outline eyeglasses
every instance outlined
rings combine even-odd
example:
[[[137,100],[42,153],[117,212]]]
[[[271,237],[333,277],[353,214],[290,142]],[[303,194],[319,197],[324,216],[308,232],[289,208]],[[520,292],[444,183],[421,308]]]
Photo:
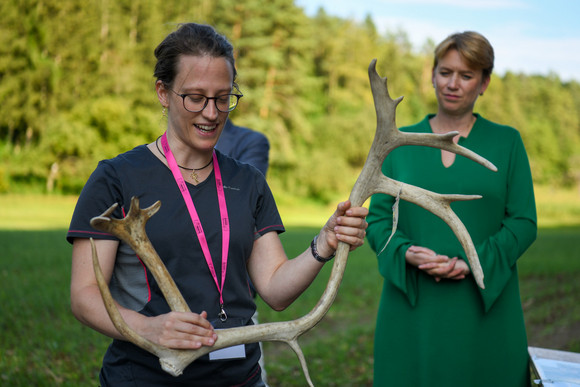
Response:
[[[224,113],[233,111],[237,106],[239,99],[244,95],[240,93],[238,94],[233,93],[225,94],[215,97],[210,97],[200,94],[180,94],[169,88],[167,88],[183,99],[183,106],[187,111],[195,113],[203,111],[207,106],[210,100],[214,100],[217,110]]]

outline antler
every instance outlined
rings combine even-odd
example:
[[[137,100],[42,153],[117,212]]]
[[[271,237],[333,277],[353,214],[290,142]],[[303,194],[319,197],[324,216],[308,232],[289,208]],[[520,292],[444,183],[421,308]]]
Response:
[[[476,153],[454,143],[452,139],[460,133],[455,131],[444,134],[414,133],[400,132],[396,126],[395,117],[396,108],[403,98],[391,99],[387,86],[387,79],[379,76],[376,71],[376,59],[369,65],[369,74],[377,118],[377,130],[366,161],[362,171],[353,188],[350,199],[354,207],[360,205],[370,196],[376,193],[385,193],[416,204],[438,216],[449,225],[465,250],[473,275],[479,287],[484,288],[483,273],[475,248],[467,230],[450,206],[451,202],[479,199],[481,195],[443,195],[391,179],[381,173],[381,168],[384,160],[391,151],[398,147],[405,145],[422,145],[446,150],[463,156],[473,160],[493,171],[497,171],[496,167],[490,162]]]
[[[465,250],[477,284],[483,288],[483,274],[474,246],[466,229],[450,207],[452,201],[476,199],[482,197],[477,195],[442,195],[390,179],[382,174],[381,167],[384,160],[393,149],[403,145],[422,145],[443,149],[469,158],[495,171],[495,166],[475,153],[455,144],[451,139],[459,133],[453,132],[442,135],[432,134],[402,133],[398,130],[395,123],[395,111],[402,98],[392,100],[389,95],[385,78],[381,78],[376,71],[376,59],[369,65],[369,75],[377,116],[377,131],[367,159],[361,173],[354,186],[349,199],[353,206],[360,206],[374,193],[386,193],[419,205],[443,219],[455,233]],[[115,326],[128,340],[159,357],[162,369],[175,376],[180,375],[185,367],[198,358],[212,351],[230,346],[261,341],[279,341],[288,343],[298,356],[309,385],[313,387],[304,356],[298,344],[298,338],[317,324],[329,310],[337,294],[346,266],[350,245],[340,242],[327,286],[317,305],[306,315],[296,320],[217,330],[218,339],[215,345],[194,350],[174,350],[159,345],[140,337],[126,325],[116,307],[100,268],[93,242],[93,262],[97,280],[107,310]],[[115,235],[129,244],[151,271],[162,290],[171,309],[175,311],[189,311],[187,304],[151,244],[145,232],[145,224],[160,208],[160,201],[145,209],[139,209],[139,199],[132,198],[130,211],[124,219],[115,219],[110,216],[117,205],[112,206],[100,216],[92,219],[90,224],[95,228]]]

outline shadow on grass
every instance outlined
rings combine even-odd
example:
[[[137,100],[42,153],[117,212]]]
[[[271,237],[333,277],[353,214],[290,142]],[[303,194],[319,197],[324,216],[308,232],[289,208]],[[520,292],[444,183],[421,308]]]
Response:
[[[48,231],[0,231],[0,250],[2,255],[0,269],[0,329],[2,336],[0,343],[0,385],[9,386],[88,386],[97,384],[97,377],[102,357],[110,341],[105,337],[79,323],[70,312],[70,271],[71,247],[65,240],[65,230],[50,230]]]

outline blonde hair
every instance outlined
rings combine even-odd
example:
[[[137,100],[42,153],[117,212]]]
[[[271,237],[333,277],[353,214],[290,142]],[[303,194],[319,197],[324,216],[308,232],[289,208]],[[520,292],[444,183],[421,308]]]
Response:
[[[484,78],[490,77],[494,66],[494,51],[489,41],[482,35],[473,31],[467,31],[460,33],[456,33],[449,36],[438,45],[434,52],[434,63],[433,68],[436,68],[440,60],[451,50],[455,49],[466,62],[468,66],[475,70],[482,70]]]

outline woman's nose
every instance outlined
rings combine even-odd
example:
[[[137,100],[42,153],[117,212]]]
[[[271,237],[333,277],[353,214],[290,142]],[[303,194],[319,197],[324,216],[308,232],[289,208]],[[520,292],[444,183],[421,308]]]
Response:
[[[219,112],[216,105],[216,100],[209,100],[207,105],[203,111],[203,115],[207,118],[211,120],[212,120],[216,119],[219,113]]]
[[[453,74],[449,79],[448,83],[448,87],[452,89],[453,89],[457,88],[458,84],[458,76],[455,74]]]

